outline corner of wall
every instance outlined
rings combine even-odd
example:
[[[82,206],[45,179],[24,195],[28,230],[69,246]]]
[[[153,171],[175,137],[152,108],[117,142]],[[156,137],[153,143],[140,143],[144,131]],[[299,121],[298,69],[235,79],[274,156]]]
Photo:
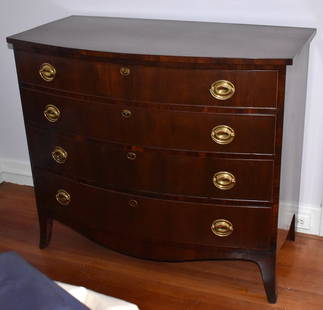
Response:
[[[319,235],[320,233],[320,226],[323,225],[321,222],[322,210],[321,206],[312,204],[305,204],[300,202],[297,215],[296,213],[296,231],[308,234]],[[280,209],[285,213],[293,214],[297,207],[291,203],[284,201],[280,201],[280,205],[283,203],[284,207]],[[288,229],[290,224],[290,223],[281,221],[291,216],[280,216],[279,219],[278,227],[282,229]]]

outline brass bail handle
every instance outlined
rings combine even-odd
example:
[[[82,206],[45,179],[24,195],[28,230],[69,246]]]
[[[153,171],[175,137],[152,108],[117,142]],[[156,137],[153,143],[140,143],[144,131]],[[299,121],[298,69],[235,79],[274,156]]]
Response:
[[[62,164],[66,162],[68,155],[68,153],[62,147],[58,146],[56,146],[51,154],[54,161],[60,164]]]
[[[229,144],[233,141],[235,136],[235,132],[234,129],[229,126],[225,125],[219,125],[215,127],[214,127],[211,132],[211,136],[212,140],[218,144],[223,144],[221,145]]]
[[[233,225],[229,220],[223,219],[217,219],[213,221],[211,227],[212,232],[217,236],[222,237],[226,237],[232,234],[233,230]]]
[[[56,70],[54,66],[48,63],[44,63],[40,66],[39,73],[41,77],[44,81],[49,82],[53,81],[56,75]]]
[[[59,189],[56,194],[56,199],[57,201],[60,205],[65,206],[69,205],[71,201],[71,197],[69,193],[63,189]]]
[[[225,80],[219,80],[211,84],[210,91],[211,95],[215,98],[219,100],[226,100],[230,98],[234,95],[235,91],[235,87],[233,83],[229,81]]]
[[[61,114],[60,111],[55,105],[49,104],[50,105],[46,105],[43,113],[44,113],[45,118],[50,122],[55,122],[59,119]]]
[[[213,177],[213,182],[214,186],[221,190],[228,190],[234,187],[236,183],[236,180],[234,175],[229,172],[225,171],[220,171],[216,173],[215,173]]]

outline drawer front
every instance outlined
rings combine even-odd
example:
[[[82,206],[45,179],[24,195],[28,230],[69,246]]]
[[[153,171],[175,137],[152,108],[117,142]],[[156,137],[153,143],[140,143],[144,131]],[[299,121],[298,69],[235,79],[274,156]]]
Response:
[[[203,204],[155,199],[109,191],[75,182],[55,175],[36,170],[37,195],[40,207],[48,209],[55,216],[69,222],[74,222],[89,229],[105,231],[107,236],[115,234],[133,242],[148,241],[154,243],[170,243],[205,246],[222,246],[227,247],[264,249],[270,246],[271,208],[222,206],[211,204]],[[57,191],[63,189],[69,196],[69,203],[64,205],[59,202],[63,198],[57,197]],[[220,219],[225,220],[230,227],[217,227],[215,221]],[[215,233],[227,235],[222,237]],[[211,227],[213,223],[213,232]]]
[[[141,101],[194,105],[203,105],[233,107],[276,107],[277,101],[277,90],[278,72],[274,70],[236,70],[194,69],[146,66],[140,65],[123,65],[104,62],[99,62],[37,54],[31,54],[17,50],[16,55],[17,72],[21,81],[57,89],[100,96]],[[40,69],[45,73],[45,77],[41,78]],[[49,64],[54,67],[50,68],[46,65],[42,67],[42,64]],[[43,80],[49,77],[50,81]],[[125,76],[124,72],[129,72]]]
[[[120,71],[121,65],[104,62],[98,62],[73,58],[52,56],[25,52],[17,50],[15,54],[18,77],[23,82],[39,85],[45,87],[79,93],[90,94],[98,96],[105,96],[119,98],[130,98],[131,95],[128,90],[129,86],[126,76],[121,76]],[[43,79],[39,71],[43,68],[43,64],[51,66],[51,69],[47,69],[49,76],[51,73],[51,79],[47,81]]]
[[[243,70],[180,69],[157,67],[134,67],[134,75],[131,77],[133,85],[132,91],[134,99],[138,100],[158,102],[165,102],[194,105],[202,105],[230,107],[276,107],[277,101],[277,82],[278,76],[277,71]],[[221,91],[228,92],[228,96],[221,95]]]
[[[115,188],[121,190],[130,190],[142,192],[164,193],[172,195],[195,196],[203,198],[228,199],[235,199],[255,201],[272,201],[273,170],[273,160],[231,159],[218,158],[205,154],[199,157],[197,153],[160,151],[116,144],[105,143],[86,139],[80,136],[68,136],[56,135],[51,132],[29,127],[28,131],[31,157],[36,166],[90,182],[101,186]],[[58,145],[69,154],[64,163],[58,163],[53,160],[52,153]]]
[[[192,112],[168,110],[153,108],[142,108],[124,104],[108,104],[79,101],[57,96],[41,94],[42,93],[22,89],[23,107],[26,121],[37,125],[43,128],[57,129],[68,134],[68,132],[111,141],[145,146],[203,151],[257,154],[273,154],[275,145],[275,128],[276,120],[275,115],[231,114],[222,114],[199,112]],[[59,119],[55,122],[48,121],[44,115],[47,105],[54,105],[60,112]]]

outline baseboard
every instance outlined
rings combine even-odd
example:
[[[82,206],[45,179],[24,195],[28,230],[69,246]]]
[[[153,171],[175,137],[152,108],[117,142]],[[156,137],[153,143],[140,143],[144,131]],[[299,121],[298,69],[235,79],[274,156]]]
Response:
[[[8,182],[22,185],[26,185],[33,186],[33,182],[32,177],[30,162],[24,161],[20,161],[3,158],[0,158],[0,182]]]
[[[316,235],[320,235],[321,217],[322,210],[320,205],[304,204],[300,203],[298,213],[296,216],[296,230],[299,232]],[[278,226],[281,228],[286,229],[291,224],[283,221],[286,219],[290,219],[294,211],[294,210],[298,208],[294,206],[288,202],[280,201],[281,208],[280,209],[280,214]]]
[[[305,225],[301,224],[302,223],[296,224],[296,230],[300,232],[309,234],[318,235],[320,234],[321,218],[322,214],[322,210],[320,205],[316,206],[317,205],[301,204],[299,208],[298,216],[298,220],[302,219],[301,218],[305,219]],[[306,227],[301,227],[304,226]]]

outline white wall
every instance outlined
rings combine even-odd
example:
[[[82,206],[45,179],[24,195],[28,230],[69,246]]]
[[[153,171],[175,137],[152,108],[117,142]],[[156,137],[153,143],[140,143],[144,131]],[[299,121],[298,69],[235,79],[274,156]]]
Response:
[[[31,0],[27,1],[11,0],[2,0],[0,7],[0,58],[1,62],[0,79],[0,100],[1,104],[0,117],[0,178],[1,180],[1,160],[4,172],[2,177],[18,182],[31,182],[26,179],[19,179],[20,172],[28,176],[28,156],[14,64],[13,54],[5,42],[5,37],[52,20],[74,14],[168,19],[227,22],[257,24],[314,27],[318,29],[317,34],[312,43],[310,57],[308,95],[304,148],[304,161],[302,175],[301,197],[302,207],[313,216],[310,232],[319,233],[319,222],[320,213],[317,209],[321,206],[323,183],[323,124],[322,120],[323,108],[321,97],[323,62],[323,0],[273,0],[269,1],[249,0],[229,0],[225,1],[213,0],[167,0],[159,1],[137,0],[121,0],[117,1],[105,0]]]

